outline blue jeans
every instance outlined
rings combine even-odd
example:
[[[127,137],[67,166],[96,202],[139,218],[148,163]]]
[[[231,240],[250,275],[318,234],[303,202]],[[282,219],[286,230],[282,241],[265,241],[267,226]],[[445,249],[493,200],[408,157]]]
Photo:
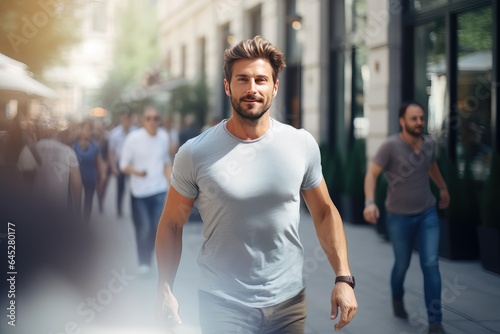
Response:
[[[406,273],[410,263],[414,243],[416,239],[420,257],[420,265],[423,273],[425,301],[429,323],[438,323],[442,321],[441,298],[441,280],[438,261],[439,253],[439,245],[440,227],[436,207],[431,207],[422,213],[417,215],[400,215],[387,213],[387,226],[395,257],[395,262],[392,270],[391,279],[392,298],[396,300],[403,300],[404,288],[403,286]]]
[[[131,196],[132,212],[133,219],[135,230],[139,261],[140,265],[150,265],[152,253],[154,249],[157,226],[162,213],[166,197],[166,192],[165,192],[151,196],[142,198]]]

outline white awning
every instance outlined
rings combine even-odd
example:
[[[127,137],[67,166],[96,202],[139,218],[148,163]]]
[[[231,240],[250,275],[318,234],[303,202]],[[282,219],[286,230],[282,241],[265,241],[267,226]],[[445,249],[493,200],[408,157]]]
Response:
[[[26,65],[2,54],[0,54],[0,96],[4,97],[21,98],[34,98],[38,97],[52,99],[58,99],[56,92],[52,89],[31,77],[26,70]]]

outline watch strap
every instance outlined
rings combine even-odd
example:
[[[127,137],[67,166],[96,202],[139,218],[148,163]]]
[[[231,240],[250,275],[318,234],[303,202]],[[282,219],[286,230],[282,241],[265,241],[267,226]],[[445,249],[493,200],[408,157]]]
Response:
[[[343,282],[348,284],[349,285],[354,289],[355,285],[355,281],[354,276],[337,276],[335,280],[335,284],[339,282]]]

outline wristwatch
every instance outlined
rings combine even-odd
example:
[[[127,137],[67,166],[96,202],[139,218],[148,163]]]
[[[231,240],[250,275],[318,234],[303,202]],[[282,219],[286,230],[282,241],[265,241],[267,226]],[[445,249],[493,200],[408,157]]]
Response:
[[[349,285],[354,289],[355,287],[355,280],[354,276],[337,276],[335,280],[335,284],[339,282],[343,282],[348,284]]]

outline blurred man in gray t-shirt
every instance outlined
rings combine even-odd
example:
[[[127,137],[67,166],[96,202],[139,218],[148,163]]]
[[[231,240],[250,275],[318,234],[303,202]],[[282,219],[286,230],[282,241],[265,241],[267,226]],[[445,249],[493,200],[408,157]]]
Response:
[[[438,259],[439,239],[439,222],[436,206],[436,197],[431,193],[430,178],[440,190],[439,208],[446,208],[449,203],[449,194],[434,157],[435,143],[431,136],[424,134],[425,124],[424,108],[416,102],[402,104],[399,114],[401,132],[390,136],[380,147],[368,169],[365,179],[365,202],[364,217],[366,221],[375,224],[379,216],[379,210],[374,201],[375,188],[378,177],[383,171],[388,184],[387,197],[385,203],[387,214],[387,229],[394,250],[395,260],[391,275],[391,287],[394,313],[397,318],[408,318],[403,302],[405,274],[409,266],[415,239],[419,249],[424,280],[424,290],[429,326],[429,333],[445,333],[442,327],[441,294],[441,282]]]

